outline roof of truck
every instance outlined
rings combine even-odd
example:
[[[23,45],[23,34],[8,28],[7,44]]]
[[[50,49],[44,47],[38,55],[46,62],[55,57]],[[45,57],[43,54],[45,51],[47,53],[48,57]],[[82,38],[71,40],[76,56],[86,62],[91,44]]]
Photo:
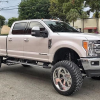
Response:
[[[27,19],[29,20],[25,20],[15,21],[16,22],[22,22],[35,21],[59,21],[61,20],[49,19]]]

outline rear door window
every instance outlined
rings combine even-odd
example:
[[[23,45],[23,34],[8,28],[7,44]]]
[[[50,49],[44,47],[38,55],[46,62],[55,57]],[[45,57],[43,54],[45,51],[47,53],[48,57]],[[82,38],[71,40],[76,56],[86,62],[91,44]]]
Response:
[[[26,29],[27,23],[25,22],[21,22],[19,23],[15,23],[14,28],[13,26],[12,34],[22,34],[22,35],[26,33]]]

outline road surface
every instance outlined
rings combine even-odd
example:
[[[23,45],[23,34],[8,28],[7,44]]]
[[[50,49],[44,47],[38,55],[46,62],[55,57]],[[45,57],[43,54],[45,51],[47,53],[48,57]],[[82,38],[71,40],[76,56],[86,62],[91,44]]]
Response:
[[[82,87],[80,91],[73,95],[69,97],[65,96],[63,96],[57,93],[53,87],[50,79],[50,75],[51,69],[45,69],[38,67],[37,66],[33,67],[26,68],[21,65],[16,65],[12,66],[2,65],[2,68],[0,70],[0,100],[100,100],[100,80],[93,80],[89,78],[88,79],[84,79],[84,82]]]

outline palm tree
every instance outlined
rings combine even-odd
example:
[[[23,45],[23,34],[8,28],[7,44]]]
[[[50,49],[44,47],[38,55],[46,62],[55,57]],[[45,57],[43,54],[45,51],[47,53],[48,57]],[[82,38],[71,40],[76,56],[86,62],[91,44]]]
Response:
[[[74,21],[73,22],[73,26],[74,28],[74,23],[77,19],[78,18],[83,19],[83,33],[84,31],[84,19],[89,17],[86,12],[85,12],[82,10],[75,9],[71,9],[67,14],[67,18],[69,21],[70,22]]]
[[[74,23],[77,19],[78,17],[79,19],[79,14],[76,9],[71,9],[67,14],[66,18],[67,18],[69,22],[72,22],[73,20],[73,26],[74,28]]]
[[[82,20],[83,18],[83,34],[84,32],[84,21],[86,18],[90,18],[89,17],[86,12],[82,11],[80,17]]]
[[[89,15],[90,13],[91,12],[95,12],[95,16],[97,25],[97,31],[99,31],[98,28],[99,30],[98,26],[99,28],[98,24],[99,20],[98,22],[99,17],[100,5],[100,0],[86,0],[85,6],[87,7],[91,7],[90,8],[87,12]]]

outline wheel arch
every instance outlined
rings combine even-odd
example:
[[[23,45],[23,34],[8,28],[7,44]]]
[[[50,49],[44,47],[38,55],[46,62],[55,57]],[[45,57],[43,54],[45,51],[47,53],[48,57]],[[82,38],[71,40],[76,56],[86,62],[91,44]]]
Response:
[[[53,59],[54,62],[55,58],[60,51],[72,51],[80,58],[79,52],[78,54],[75,50],[74,50],[70,48],[66,47],[62,47],[62,48],[57,49],[54,54]]]
[[[74,50],[70,48],[62,47],[64,48],[59,48],[55,53],[53,59],[52,65],[53,63],[53,65],[60,61],[66,60],[74,62],[76,65],[84,71],[84,69],[80,60],[78,59],[80,59],[80,55]],[[70,55],[69,56],[69,54],[70,54]],[[70,58],[69,59],[69,57],[70,57]]]
[[[79,56],[80,57],[86,57],[86,52],[82,46],[82,45],[80,42],[79,44],[75,42],[71,41],[66,41],[68,42],[65,41],[61,41],[63,42],[58,42],[52,45],[52,47],[49,51],[49,62],[53,62],[55,55],[57,51],[63,49],[63,48],[70,49],[76,52]]]

